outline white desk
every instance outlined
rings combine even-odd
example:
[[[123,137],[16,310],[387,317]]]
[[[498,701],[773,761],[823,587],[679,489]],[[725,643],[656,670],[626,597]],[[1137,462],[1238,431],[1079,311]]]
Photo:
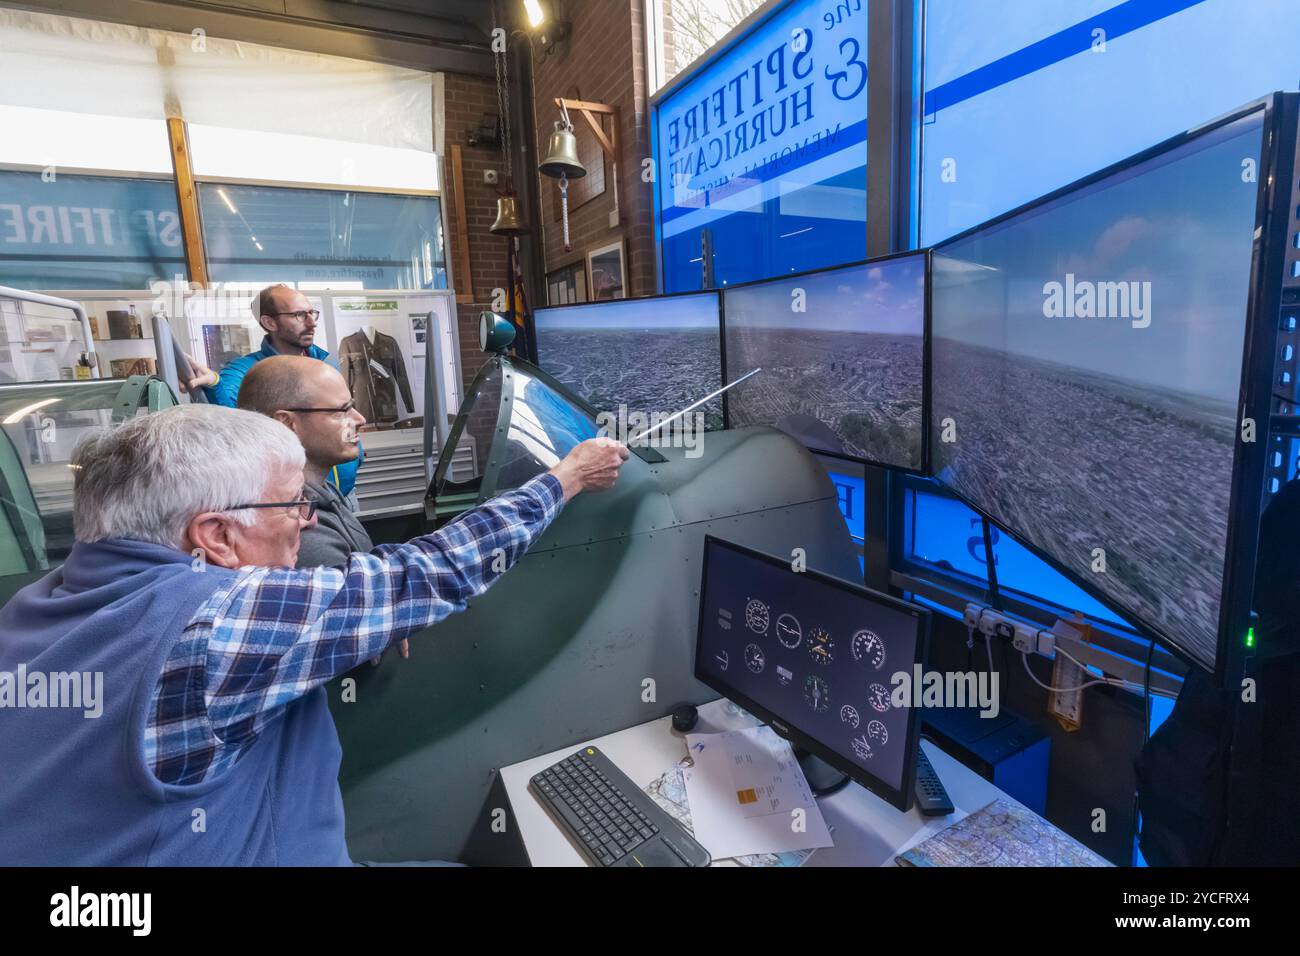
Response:
[[[915,808],[905,814],[854,783],[818,802],[827,823],[833,830],[834,847],[818,849],[805,866],[893,866],[895,855],[997,798],[1017,802],[930,742],[921,742],[957,810],[947,817],[925,817]],[[669,716],[588,741],[584,741],[501,769],[501,776],[524,843],[533,866],[584,866],[586,861],[527,788],[531,776],[589,744],[600,749],[641,788],[647,785],[687,754],[684,737],[672,729]],[[700,707],[700,720],[694,732],[705,733],[733,730],[755,725],[757,721],[720,699]]]

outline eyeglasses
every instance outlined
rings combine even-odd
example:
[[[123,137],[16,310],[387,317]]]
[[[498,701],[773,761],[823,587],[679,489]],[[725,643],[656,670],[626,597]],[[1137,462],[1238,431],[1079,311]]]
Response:
[[[287,408],[283,410],[298,413],[328,413],[345,414],[350,412],[357,407],[354,399],[349,401],[344,405],[336,408],[306,407]]]
[[[319,503],[317,499],[309,497],[304,497],[295,501],[285,502],[259,503],[248,503],[236,505],[223,511],[236,511],[246,509],[288,508],[293,508],[297,510],[299,518],[308,522],[315,515]]]
[[[320,314],[319,310],[311,309],[313,310],[303,310],[291,312],[284,312],[272,313],[272,315],[277,317],[286,316],[293,316],[302,321],[306,321],[309,317],[312,322],[316,322],[319,318]]]

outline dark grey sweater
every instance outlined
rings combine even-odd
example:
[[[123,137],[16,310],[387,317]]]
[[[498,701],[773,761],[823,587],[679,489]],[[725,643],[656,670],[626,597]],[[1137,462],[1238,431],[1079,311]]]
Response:
[[[306,492],[319,500],[316,525],[303,531],[297,563],[298,569],[344,565],[352,552],[369,552],[373,547],[372,541],[348,500],[330,482],[318,483],[307,481]]]

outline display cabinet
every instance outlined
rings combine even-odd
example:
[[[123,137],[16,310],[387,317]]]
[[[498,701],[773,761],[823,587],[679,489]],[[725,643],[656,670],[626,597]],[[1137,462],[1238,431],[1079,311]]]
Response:
[[[69,465],[77,443],[95,429],[122,422],[136,415],[158,411],[176,404],[175,396],[163,381],[149,376],[135,376],[122,380],[60,382],[0,385],[0,605],[19,588],[65,560],[72,546],[73,473]]]

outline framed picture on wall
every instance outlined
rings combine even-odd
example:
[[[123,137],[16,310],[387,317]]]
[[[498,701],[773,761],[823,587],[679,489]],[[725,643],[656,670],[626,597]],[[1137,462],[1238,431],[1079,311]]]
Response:
[[[602,301],[626,297],[625,262],[624,241],[621,239],[614,243],[589,251],[587,255],[587,266],[591,301]]]
[[[547,276],[547,306],[553,306],[588,302],[586,267],[582,260],[550,272]]]

